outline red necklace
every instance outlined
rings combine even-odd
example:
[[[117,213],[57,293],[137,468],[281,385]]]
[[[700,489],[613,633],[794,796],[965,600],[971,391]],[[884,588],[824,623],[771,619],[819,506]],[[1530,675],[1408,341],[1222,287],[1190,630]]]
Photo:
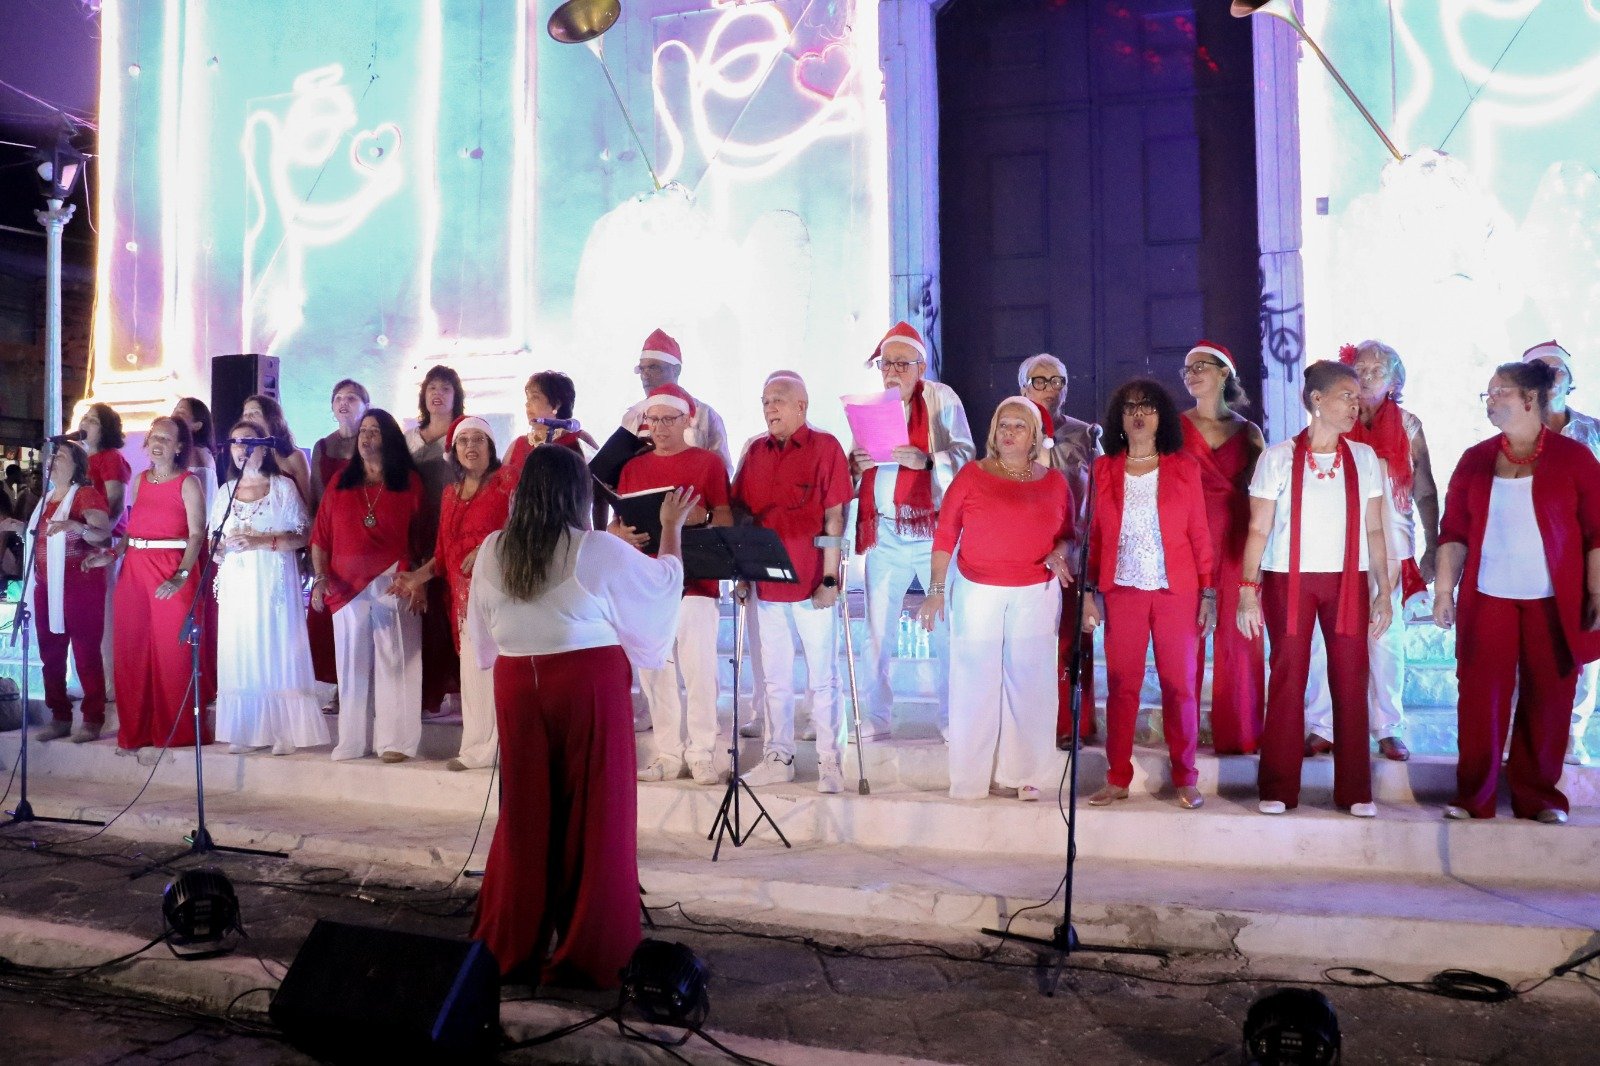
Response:
[[[1521,466],[1527,466],[1536,463],[1540,457],[1545,443],[1547,429],[1542,426],[1532,453],[1526,457],[1520,458],[1513,454],[1509,438],[1502,434],[1500,441],[1500,448],[1506,459],[1514,465]]]
[[[1318,468],[1315,462],[1313,453],[1308,449],[1306,453],[1308,470],[1314,474],[1318,480],[1334,478],[1342,466],[1342,450],[1335,450],[1334,459],[1330,468],[1325,472]]]

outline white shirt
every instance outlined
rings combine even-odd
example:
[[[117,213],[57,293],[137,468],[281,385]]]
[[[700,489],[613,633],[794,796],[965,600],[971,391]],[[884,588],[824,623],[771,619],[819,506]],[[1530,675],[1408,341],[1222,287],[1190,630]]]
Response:
[[[1534,600],[1553,597],[1554,589],[1534,511],[1532,493],[1534,477],[1508,478],[1496,476],[1493,483],[1478,572],[1477,589],[1480,593],[1505,599]]]
[[[1125,474],[1123,511],[1117,550],[1117,562],[1114,580],[1116,585],[1150,591],[1169,588],[1160,531],[1157,504],[1159,468],[1143,476]]]
[[[1345,485],[1346,469],[1331,470],[1338,452],[1325,455],[1311,454],[1316,470],[1326,476],[1320,478],[1309,468],[1303,477],[1300,568],[1302,573],[1334,573],[1342,571],[1345,546]],[[1262,560],[1263,570],[1289,572],[1294,443],[1292,439],[1268,447],[1259,458],[1248,490],[1251,497],[1276,501],[1273,525]],[[1357,518],[1359,569],[1368,570],[1369,554],[1364,503],[1387,493],[1387,483],[1382,464],[1370,446],[1357,442],[1348,442],[1359,478],[1358,497],[1362,504]]]
[[[498,655],[529,657],[619,644],[638,669],[662,668],[674,643],[684,578],[681,560],[675,557],[651,558],[609,533],[574,529],[554,558],[546,588],[532,600],[515,600],[505,591],[498,550],[502,532],[496,531],[483,540],[473,569],[466,622],[481,668],[491,669]]]

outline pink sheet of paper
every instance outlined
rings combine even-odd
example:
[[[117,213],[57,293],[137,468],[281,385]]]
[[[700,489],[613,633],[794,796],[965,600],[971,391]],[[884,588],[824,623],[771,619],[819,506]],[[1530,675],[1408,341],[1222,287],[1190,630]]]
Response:
[[[866,450],[876,464],[892,463],[892,452],[895,447],[909,444],[906,421],[899,390],[891,388],[879,393],[841,396],[841,400],[857,447]]]

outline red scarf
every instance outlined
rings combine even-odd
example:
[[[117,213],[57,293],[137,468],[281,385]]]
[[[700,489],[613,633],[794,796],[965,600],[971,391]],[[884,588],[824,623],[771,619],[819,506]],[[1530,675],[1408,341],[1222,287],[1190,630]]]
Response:
[[[1351,449],[1345,438],[1340,437],[1336,454],[1342,468],[1345,493],[1345,526],[1344,557],[1340,577],[1335,632],[1340,635],[1357,635],[1361,598],[1364,593],[1360,580],[1358,537],[1362,529],[1359,477]],[[1303,484],[1309,460],[1308,430],[1302,430],[1294,439],[1291,497],[1288,591],[1288,630],[1291,635],[1297,633],[1298,606],[1300,601],[1300,557]]]
[[[910,398],[908,418],[908,440],[910,445],[930,456],[930,465],[920,471],[899,465],[894,492],[894,521],[897,534],[908,539],[931,539],[935,528],[936,514],[933,503],[929,413],[924,393],[924,381],[918,380]],[[864,472],[861,482],[856,533],[856,553],[862,554],[875,545],[878,521],[875,498],[875,481],[878,470],[876,466]]]
[[[1368,426],[1358,419],[1353,429],[1346,435],[1347,439],[1369,445],[1387,465],[1391,490],[1397,510],[1404,514],[1411,512],[1414,475],[1410,439],[1405,427],[1401,409],[1390,396],[1373,412],[1372,423]]]

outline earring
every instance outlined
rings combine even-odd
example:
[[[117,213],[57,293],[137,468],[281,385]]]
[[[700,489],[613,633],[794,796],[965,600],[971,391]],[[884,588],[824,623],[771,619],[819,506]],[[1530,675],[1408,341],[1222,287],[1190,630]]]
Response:
[[[1312,414],[1312,418],[1315,420],[1321,418],[1320,408],[1314,408]]]

